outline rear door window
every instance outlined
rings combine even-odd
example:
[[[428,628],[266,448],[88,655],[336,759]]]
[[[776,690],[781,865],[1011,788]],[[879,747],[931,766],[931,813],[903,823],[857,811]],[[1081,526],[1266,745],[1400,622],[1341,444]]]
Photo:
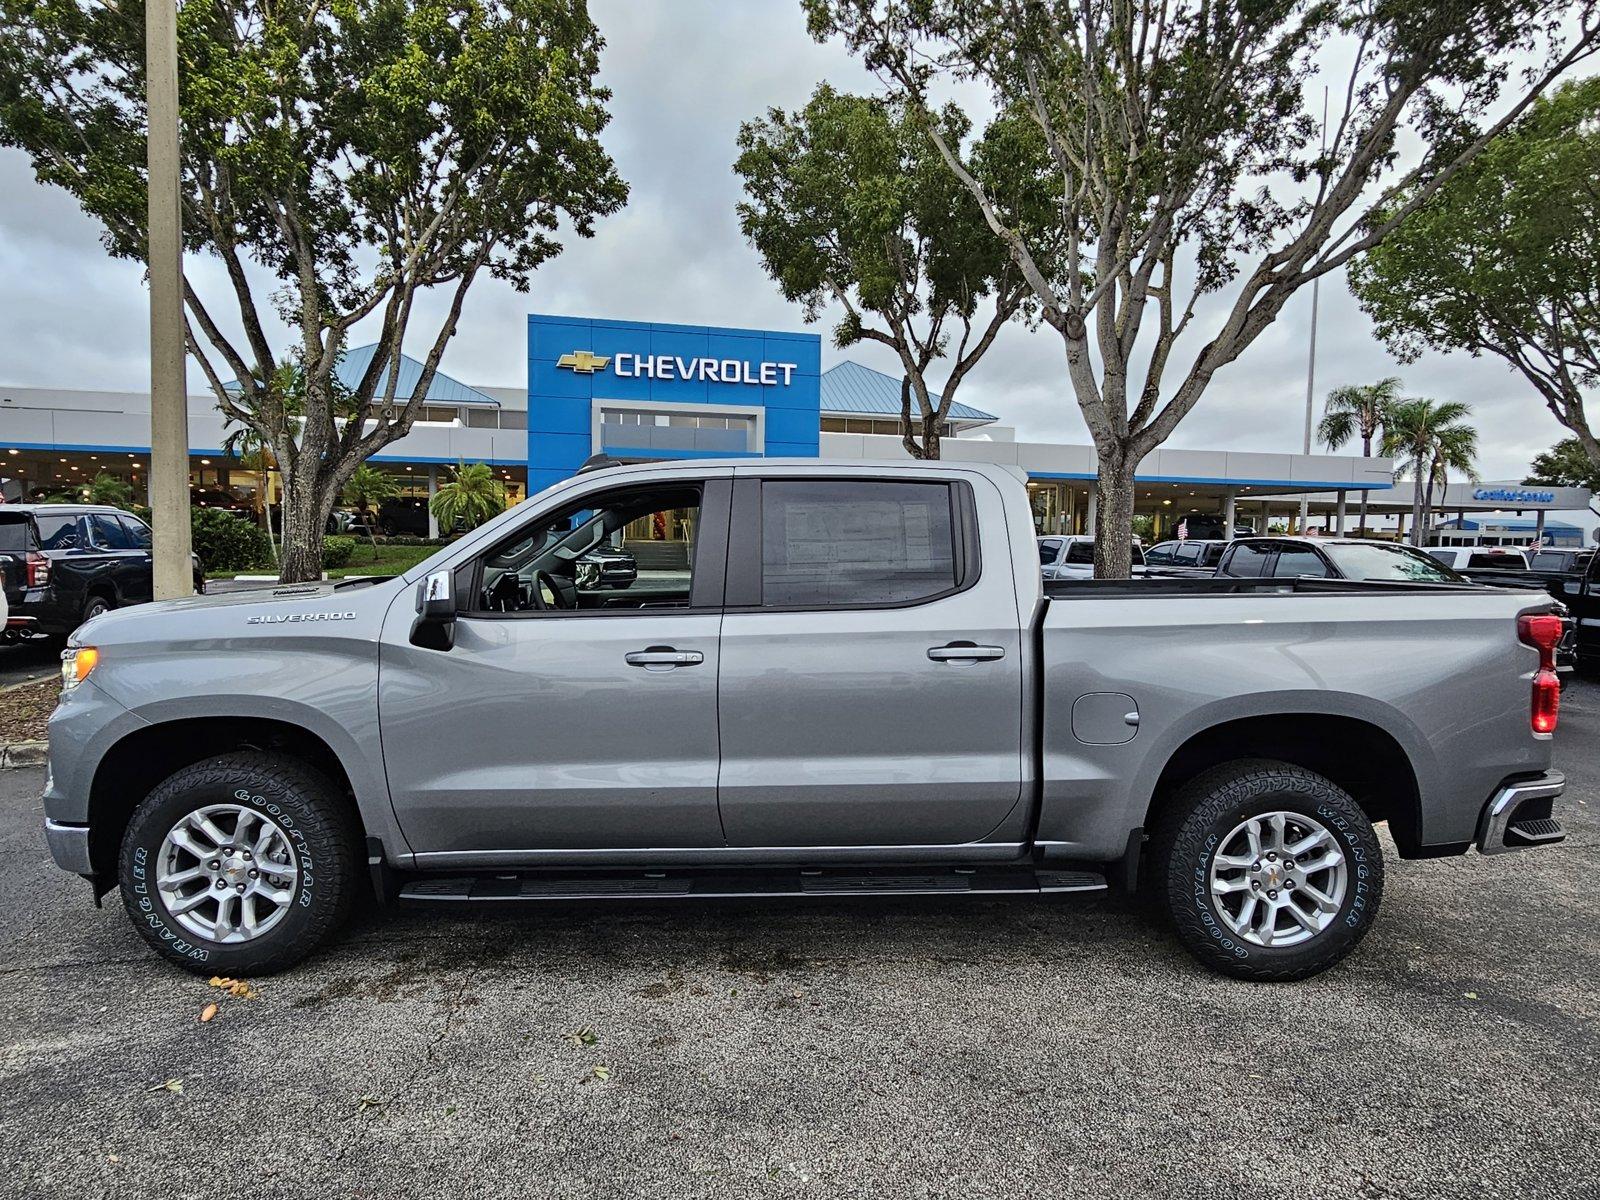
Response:
[[[1244,542],[1235,545],[1222,565],[1221,572],[1227,576],[1248,578],[1259,577],[1266,573],[1267,565],[1275,548],[1269,544]]]
[[[1089,541],[1076,541],[1068,544],[1066,558],[1066,563],[1081,565],[1094,563],[1093,543]]]
[[[128,538],[135,549],[149,550],[152,544],[151,529],[141,521],[131,516],[123,515],[116,518],[124,526]]]
[[[1328,577],[1329,570],[1317,552],[1308,548],[1290,546],[1285,548],[1280,552],[1272,572],[1274,577],[1285,578],[1316,577]]]
[[[1201,547],[1196,543],[1186,543],[1180,545],[1176,553],[1176,562],[1185,565],[1198,565]]]
[[[1146,555],[1146,563],[1150,565],[1163,565],[1173,563],[1178,556],[1177,552],[1179,544],[1174,542],[1164,542],[1153,547]]]
[[[1041,540],[1038,544],[1041,565],[1050,565],[1054,563],[1061,547],[1060,541],[1054,540]]]
[[[89,518],[91,524],[94,544],[98,548],[109,550],[130,550],[136,548],[123,525],[114,515],[96,513]]]
[[[763,606],[818,608],[914,603],[954,591],[958,584],[953,491],[948,483],[877,480],[767,480],[761,486],[761,577]]]

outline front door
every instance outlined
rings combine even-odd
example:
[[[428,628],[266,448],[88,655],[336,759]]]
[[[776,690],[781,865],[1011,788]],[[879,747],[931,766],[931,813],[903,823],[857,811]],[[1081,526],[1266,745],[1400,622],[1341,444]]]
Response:
[[[511,863],[540,851],[720,847],[724,843],[716,806],[718,637],[730,485],[725,477],[596,491],[529,521],[456,575],[459,611],[452,648],[437,651],[412,644],[413,607],[399,600],[385,623],[380,671],[381,734],[391,794],[404,835],[418,855],[464,855],[462,862]]]
[[[719,793],[723,827],[731,846],[801,847],[940,846],[982,840],[1019,804],[1024,776],[1022,643],[1012,563],[1004,543],[980,557],[976,527],[1005,529],[1003,497],[982,477],[875,478],[859,472],[831,479],[779,474],[736,481],[721,652],[720,718],[722,759]]]

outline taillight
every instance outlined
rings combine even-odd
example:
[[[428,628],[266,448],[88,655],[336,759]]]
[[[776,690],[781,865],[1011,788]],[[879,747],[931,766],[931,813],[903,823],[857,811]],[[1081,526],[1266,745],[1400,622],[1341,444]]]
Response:
[[[1539,667],[1533,680],[1530,719],[1533,731],[1540,734],[1550,734],[1556,730],[1559,715],[1560,683],[1556,670],[1556,649],[1564,634],[1564,622],[1558,614],[1523,614],[1518,617],[1518,636],[1520,641],[1538,650],[1540,657]]]
[[[29,551],[25,559],[26,581],[26,587],[43,587],[49,583],[50,561],[45,555],[36,551]]]

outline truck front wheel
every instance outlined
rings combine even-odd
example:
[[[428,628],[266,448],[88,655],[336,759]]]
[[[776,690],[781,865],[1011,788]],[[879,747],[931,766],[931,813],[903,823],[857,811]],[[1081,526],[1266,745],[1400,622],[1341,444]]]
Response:
[[[356,885],[356,830],[346,803],[326,777],[298,760],[250,750],[215,756],[179,770],[156,787],[137,808],[123,838],[119,864],[122,898],[135,927],[160,955],[190,971],[203,974],[238,975],[282,970],[307,956],[343,923],[352,904]]]
[[[1209,769],[1182,787],[1157,823],[1153,839],[1154,888],[1184,947],[1202,963],[1224,974],[1255,980],[1294,980],[1326,970],[1355,948],[1376,917],[1383,889],[1382,851],[1371,822],[1348,794],[1324,776],[1291,764],[1268,760],[1242,760]]]

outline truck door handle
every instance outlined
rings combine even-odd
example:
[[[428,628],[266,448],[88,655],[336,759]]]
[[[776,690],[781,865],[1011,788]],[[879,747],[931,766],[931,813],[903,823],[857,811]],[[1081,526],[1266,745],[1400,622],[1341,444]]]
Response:
[[[982,646],[967,642],[954,642],[943,646],[928,648],[927,657],[934,661],[971,662],[1003,658],[1005,651],[1003,647],[995,646]]]
[[[671,647],[656,646],[640,651],[630,652],[625,655],[625,661],[630,665],[643,667],[648,670],[668,670],[681,666],[690,666],[702,664],[705,658],[702,652],[694,651],[679,651]]]

